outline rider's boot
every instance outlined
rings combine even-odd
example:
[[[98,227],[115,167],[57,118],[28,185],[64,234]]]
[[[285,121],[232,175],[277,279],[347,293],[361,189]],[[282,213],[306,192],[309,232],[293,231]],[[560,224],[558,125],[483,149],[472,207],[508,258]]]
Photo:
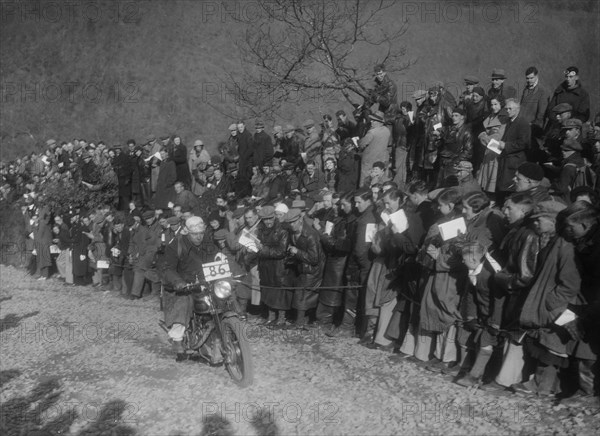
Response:
[[[187,358],[183,344],[183,341],[173,341],[173,350],[175,351],[176,355],[176,362],[180,362],[186,360]]]

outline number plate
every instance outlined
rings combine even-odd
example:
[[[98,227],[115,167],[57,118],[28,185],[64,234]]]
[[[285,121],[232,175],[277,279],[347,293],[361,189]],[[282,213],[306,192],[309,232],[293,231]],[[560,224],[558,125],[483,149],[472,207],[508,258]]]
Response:
[[[232,276],[228,262],[229,261],[220,261],[218,262],[206,263],[202,265],[205,279],[208,282],[230,277]]]

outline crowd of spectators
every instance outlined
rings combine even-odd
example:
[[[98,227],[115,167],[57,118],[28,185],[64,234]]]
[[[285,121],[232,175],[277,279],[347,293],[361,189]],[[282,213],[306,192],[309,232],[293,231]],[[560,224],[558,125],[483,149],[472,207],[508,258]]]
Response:
[[[156,260],[170,243],[186,232],[185,220],[198,216],[207,224],[203,243],[216,259],[224,259],[247,286],[238,286],[236,296],[241,316],[249,322],[265,324],[269,328],[321,329],[331,337],[356,336],[365,347],[390,353],[390,362],[411,361],[436,372],[452,375],[460,386],[559,398],[584,402],[598,394],[597,354],[600,344],[600,221],[597,178],[600,162],[600,119],[590,120],[590,102],[575,66],[565,69],[565,81],[550,93],[539,81],[536,67],[525,70],[526,86],[520,98],[512,88],[504,88],[505,71],[494,68],[487,92],[475,76],[465,76],[465,91],[456,98],[440,84],[414,93],[412,101],[397,102],[397,88],[381,64],[375,67],[375,86],[366,101],[349,115],[344,110],[296,125],[290,123],[274,126],[269,136],[262,120],[255,120],[253,135],[241,120],[230,125],[228,136],[211,155],[200,139],[188,148],[177,135],[147,137],[141,145],[130,139],[124,147],[77,139],[67,142],[47,141],[45,150],[2,164],[2,207],[20,207],[31,257],[27,267],[40,281],[54,275],[68,285],[88,285],[115,292],[128,299],[155,298],[161,288]],[[48,187],[59,180],[68,180],[87,196],[113,188],[113,197],[87,208],[69,201],[49,203]]]

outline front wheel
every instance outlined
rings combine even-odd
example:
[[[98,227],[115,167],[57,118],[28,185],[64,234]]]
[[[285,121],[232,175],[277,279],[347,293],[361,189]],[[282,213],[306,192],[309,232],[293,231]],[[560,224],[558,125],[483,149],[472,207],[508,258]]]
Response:
[[[246,337],[242,334],[243,330],[243,325],[241,321],[235,317],[223,319],[223,353],[227,370],[234,382],[241,387],[246,387],[252,385],[254,375],[252,357],[250,347]]]

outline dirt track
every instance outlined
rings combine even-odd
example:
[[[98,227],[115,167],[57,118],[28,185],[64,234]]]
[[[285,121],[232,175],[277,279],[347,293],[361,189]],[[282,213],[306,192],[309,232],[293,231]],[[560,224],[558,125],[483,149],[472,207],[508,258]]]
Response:
[[[80,287],[65,288],[57,281],[36,282],[15,268],[1,266],[0,272],[0,332],[1,434],[77,434],[81,435],[108,434],[162,435],[233,434],[253,435],[276,434],[548,434],[599,434],[600,420],[581,411],[551,405],[548,401],[518,397],[497,397],[481,391],[471,393],[438,374],[433,374],[408,362],[390,364],[386,353],[368,350],[356,344],[356,339],[329,339],[317,330],[301,335],[248,326],[245,332],[251,340],[255,367],[254,386],[241,390],[231,382],[224,368],[213,368],[194,362],[175,363],[170,348],[158,323],[157,301],[129,302],[111,293]]]

